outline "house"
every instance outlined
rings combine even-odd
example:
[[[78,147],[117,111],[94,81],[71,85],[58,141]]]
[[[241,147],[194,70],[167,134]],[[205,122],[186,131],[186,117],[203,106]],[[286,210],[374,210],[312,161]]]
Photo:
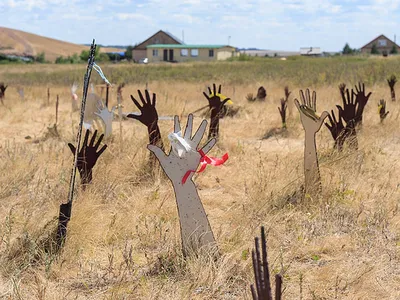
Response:
[[[150,62],[158,62],[163,61],[176,62],[199,61],[207,61],[224,60],[234,56],[240,55],[236,48],[231,46],[225,45],[198,45],[176,44],[155,44],[153,45],[147,45],[147,56]]]
[[[322,56],[322,52],[320,47],[303,47],[301,48],[300,49],[300,55],[307,56]]]
[[[138,62],[138,61],[147,57],[146,51],[146,47],[150,45],[159,44],[183,44],[183,41],[180,40],[171,34],[165,31],[161,30],[156,33],[141,43],[133,47],[132,53],[132,57],[134,61]]]
[[[375,45],[377,50],[380,54],[386,55],[390,53],[393,53],[394,48],[395,49],[400,53],[400,46],[382,34],[365,45],[365,46],[361,47],[361,52],[370,54],[372,49],[373,45]]]

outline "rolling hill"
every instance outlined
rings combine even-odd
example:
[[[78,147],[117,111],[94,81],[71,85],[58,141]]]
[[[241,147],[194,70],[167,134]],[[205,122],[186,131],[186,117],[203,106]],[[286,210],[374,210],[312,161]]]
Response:
[[[22,31],[4,27],[0,27],[0,54],[4,54],[22,56],[35,56],[44,51],[46,60],[53,62],[59,56],[67,56],[81,53],[82,50],[88,50],[89,46],[80,45],[50,38]],[[103,47],[100,52],[120,52],[122,49]]]

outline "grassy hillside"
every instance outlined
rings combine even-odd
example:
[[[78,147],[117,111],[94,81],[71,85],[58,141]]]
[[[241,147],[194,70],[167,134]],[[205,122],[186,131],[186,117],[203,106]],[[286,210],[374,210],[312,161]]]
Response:
[[[0,27],[0,53],[24,56],[24,55],[35,56],[44,51],[46,60],[54,62],[57,57],[62,56],[69,56],[75,54],[75,53],[80,54],[82,50],[87,50],[91,47],[71,43],[49,38],[26,32],[18,30],[2,27]],[[120,51],[120,49],[112,48],[101,48],[102,52]]]

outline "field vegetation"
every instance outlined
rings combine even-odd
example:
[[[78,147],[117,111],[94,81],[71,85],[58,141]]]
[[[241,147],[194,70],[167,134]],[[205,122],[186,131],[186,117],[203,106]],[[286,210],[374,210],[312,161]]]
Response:
[[[268,253],[272,275],[282,273],[285,299],[400,299],[400,128],[400,99],[393,103],[386,79],[393,74],[400,78],[400,58],[390,57],[385,59],[357,57],[309,58],[293,57],[285,61],[269,58],[227,62],[153,65],[115,64],[101,65],[105,75],[113,84],[126,83],[123,93],[123,112],[137,111],[129,97],[146,88],[157,94],[157,108],[160,116],[180,115],[185,119],[188,114],[207,104],[202,92],[214,83],[222,84],[223,94],[230,97],[238,111],[235,116],[223,118],[220,123],[220,139],[209,155],[221,157],[227,151],[230,159],[221,167],[211,167],[194,178],[222,256],[215,261],[207,257],[194,257],[184,260],[182,256],[178,215],[172,186],[160,169],[153,179],[148,172],[147,130],[138,122],[131,119],[113,122],[113,137],[105,142],[108,146],[94,168],[93,183],[84,191],[78,188],[65,247],[57,256],[49,248],[57,224],[58,208],[67,198],[72,159],[67,143],[75,140],[80,112],[72,112],[70,87],[74,81],[79,83],[78,94],[80,98],[85,65],[0,65],[0,81],[9,85],[0,114],[0,297],[1,299],[251,299],[250,284],[254,282],[251,259],[254,237],[259,234],[259,225],[264,225],[267,233]],[[333,141],[329,131],[324,125],[316,137],[323,191],[317,198],[302,197],[304,133],[293,99],[299,95],[299,89],[311,88],[317,91],[317,113],[335,108],[341,101],[338,85],[344,81],[350,89],[360,80],[372,94],[364,112],[363,127],[358,133],[359,150],[346,148],[340,153],[333,151]],[[278,109],[286,84],[292,92],[288,102],[287,135],[260,140],[269,129],[282,126]],[[261,84],[268,91],[265,102],[247,102],[246,95],[256,93]],[[169,145],[167,136],[173,129],[173,120],[159,120],[164,145]],[[60,100],[57,129],[60,136],[54,137],[47,128],[54,124],[56,94]],[[378,108],[379,99],[386,99],[387,118],[381,123]],[[110,105],[116,105],[116,87],[111,92]],[[201,112],[195,114],[195,129],[202,121]],[[92,83],[101,83],[99,76],[92,72]],[[47,88],[51,92],[51,102],[47,103]],[[17,93],[24,87],[24,101]]]

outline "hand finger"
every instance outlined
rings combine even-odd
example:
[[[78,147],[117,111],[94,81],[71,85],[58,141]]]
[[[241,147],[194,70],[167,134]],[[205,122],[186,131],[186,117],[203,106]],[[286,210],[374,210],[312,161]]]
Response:
[[[96,153],[98,158],[100,156],[101,156],[102,153],[106,150],[107,146],[108,145],[103,145],[103,147]]]
[[[68,143],[68,145],[73,155],[75,155],[76,149],[74,145],[70,143]]]
[[[146,98],[145,100],[147,104],[151,104],[150,96],[148,91],[146,88],[145,92]]]
[[[157,94],[153,93],[152,104],[153,107],[157,106],[156,105],[156,95]]]
[[[203,120],[198,129],[194,135],[192,141],[193,144],[197,147],[199,144],[205,132],[207,125],[207,121],[205,120]]]
[[[138,90],[138,93],[141,101],[144,107],[146,104],[146,103],[142,94],[140,90]]]
[[[221,106],[225,105],[230,99],[231,98],[227,98],[222,102]]]
[[[89,136],[89,132],[91,131],[87,130],[85,135],[84,140],[83,147],[87,146]]]
[[[216,86],[214,82],[213,84],[213,89],[214,97],[216,94]]]
[[[313,108],[315,112],[316,110],[316,91],[313,91],[313,95],[312,99],[313,103]]]
[[[89,144],[89,147],[93,147],[95,139],[97,134],[97,130],[95,130],[94,134],[93,134]]]
[[[132,118],[138,120],[139,120],[140,116],[135,114],[128,114],[127,116],[128,118]]]
[[[301,111],[300,108],[300,104],[298,100],[296,98],[294,101],[295,105],[299,111],[300,112]]]
[[[174,117],[174,133],[177,133],[181,131],[180,123],[179,118],[176,114]]]
[[[369,92],[367,96],[366,95],[367,99],[371,96],[372,92]]]
[[[213,94],[212,93],[212,91],[210,87],[208,87],[209,95]],[[204,91],[203,93],[205,94]],[[208,98],[208,97],[207,96],[207,98]]]
[[[97,149],[100,145],[102,140],[103,140],[104,136],[104,134],[101,134],[94,148],[97,150]],[[97,130],[96,131],[97,133]]]
[[[221,85],[219,85],[218,92],[220,95],[221,93]]]
[[[206,145],[201,149],[204,153],[205,154],[206,154],[213,148],[216,143],[216,139],[214,138],[212,138],[212,139],[208,141]]]
[[[131,95],[131,99],[139,110],[141,110],[142,107],[135,98]]]
[[[185,130],[184,137],[185,140],[190,140],[191,138],[192,131],[193,125],[193,116],[194,115],[190,114],[188,115],[188,119]]]
[[[322,123],[329,115],[330,114],[326,111],[325,111],[321,114],[320,119]]]
[[[305,98],[303,90],[300,90],[299,94],[300,92],[300,98],[302,105],[306,105]]]
[[[310,91],[307,87],[306,94],[306,104],[310,109],[311,107],[311,100]]]
[[[207,99],[208,101],[210,98],[204,91],[203,93],[203,94]],[[210,91],[211,91],[211,90],[210,89]],[[211,95],[211,92],[210,93]]]
[[[167,156],[162,149],[154,145],[150,144],[148,144],[147,147],[147,149],[151,151],[157,158],[160,162],[161,163],[163,163],[167,158]]]

